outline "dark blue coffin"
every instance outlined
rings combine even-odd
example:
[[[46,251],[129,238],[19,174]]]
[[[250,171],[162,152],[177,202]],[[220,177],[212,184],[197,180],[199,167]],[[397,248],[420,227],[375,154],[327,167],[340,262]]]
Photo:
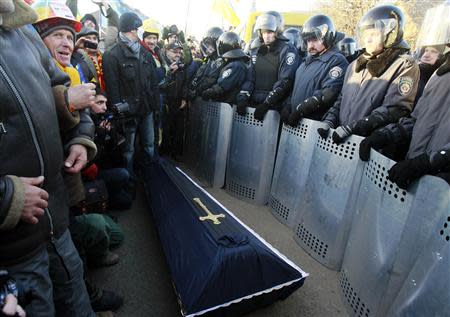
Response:
[[[145,186],[152,213],[169,266],[183,316],[192,316],[205,314],[217,316],[238,316],[286,297],[302,285],[307,274],[275,249],[254,232],[180,170],[162,158],[159,163],[144,168]],[[211,219],[202,221],[199,219],[208,215],[208,211],[213,215],[220,215],[215,225]]]

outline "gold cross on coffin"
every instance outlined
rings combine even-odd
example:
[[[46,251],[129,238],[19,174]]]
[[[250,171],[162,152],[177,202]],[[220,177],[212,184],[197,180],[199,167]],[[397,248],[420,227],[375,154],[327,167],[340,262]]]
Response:
[[[207,216],[205,216],[199,217],[199,220],[202,221],[211,220],[215,226],[222,223],[219,220],[219,218],[225,218],[225,215],[221,213],[221,214],[214,215],[201,201],[199,198],[193,198],[193,200],[201,209],[207,213]]]

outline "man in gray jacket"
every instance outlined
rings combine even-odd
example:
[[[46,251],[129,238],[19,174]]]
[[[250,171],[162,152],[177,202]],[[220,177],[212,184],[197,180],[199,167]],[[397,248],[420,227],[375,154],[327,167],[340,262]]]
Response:
[[[34,22],[37,16],[22,0],[15,0],[11,10],[0,12],[1,19],[0,32],[0,109],[0,158],[2,162],[0,166],[0,269],[5,270],[21,285],[24,293],[29,294],[29,302],[26,307],[27,314],[31,316],[53,316],[55,312],[53,301],[53,291],[56,281],[58,297],[65,303],[64,316],[94,316],[82,278],[82,263],[72,243],[67,229],[68,219],[67,198],[61,173],[64,161],[63,149],[52,87],[69,84],[68,77],[57,68],[35,30],[30,26],[22,26]],[[75,128],[67,132],[67,144],[81,145],[76,140],[82,138]],[[49,270],[60,273],[51,281]],[[66,146],[69,158],[73,151],[73,146]],[[83,164],[76,163],[71,168],[81,168]]]
[[[333,141],[340,144],[351,134],[366,136],[376,129],[398,121],[400,117],[408,116],[412,108],[417,89],[419,78],[419,68],[413,59],[405,54],[410,49],[403,40],[403,30],[404,18],[400,9],[391,5],[382,5],[369,10],[362,18],[358,26],[358,31],[360,38],[360,42],[364,44],[365,53],[349,65],[344,80],[342,92],[333,106],[326,114],[323,119],[331,128],[337,128],[333,134]],[[327,138],[329,129],[321,128],[317,130],[322,137]]]
[[[445,61],[430,78],[423,93],[410,117],[402,118],[397,124],[391,124],[384,128],[377,130],[363,140],[360,146],[360,156],[362,160],[368,161],[370,153],[370,148],[381,149],[392,144],[400,145],[409,143],[409,148],[406,159],[394,165],[389,171],[389,178],[402,188],[407,188],[411,182],[425,174],[437,174],[450,181],[450,106],[450,50],[445,55]],[[433,33],[427,32],[428,26],[424,25],[421,32],[422,39],[426,39],[427,43],[423,43],[423,47],[427,46],[446,45],[448,51],[450,47],[450,39],[448,35],[450,31],[450,23],[448,16],[450,3],[447,3],[432,9],[427,13],[427,17],[432,17],[432,21],[423,21],[431,24],[436,23],[438,26]],[[422,40],[419,34],[419,45]]]

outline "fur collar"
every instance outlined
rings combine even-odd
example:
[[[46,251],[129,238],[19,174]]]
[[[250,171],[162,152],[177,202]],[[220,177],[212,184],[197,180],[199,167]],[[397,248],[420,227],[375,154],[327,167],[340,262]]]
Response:
[[[445,56],[445,61],[438,69],[436,73],[439,76],[441,76],[445,74],[450,71],[450,52],[448,52]]]
[[[365,68],[368,70],[373,77],[380,77],[391,65],[400,55],[405,53],[409,50],[405,48],[390,48],[373,58],[369,58],[369,56],[365,53],[359,56],[356,62],[356,72],[358,73]]]

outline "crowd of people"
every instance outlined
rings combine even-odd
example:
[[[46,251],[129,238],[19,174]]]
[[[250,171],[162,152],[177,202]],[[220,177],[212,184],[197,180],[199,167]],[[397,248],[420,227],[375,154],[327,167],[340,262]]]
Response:
[[[258,15],[255,25],[256,38],[245,44],[236,33],[216,27],[208,29],[200,43],[184,35],[176,25],[161,28],[156,19],[143,20],[132,11],[118,15],[106,0],[98,2],[100,13],[109,21],[102,37],[97,19],[89,13],[78,22],[76,2],[70,1],[54,10],[35,10],[22,0],[0,0],[0,172],[0,315],[13,316],[110,316],[124,303],[121,295],[98,287],[85,276],[89,268],[115,265],[121,260],[114,251],[124,240],[123,230],[109,211],[131,209],[142,167],[157,162],[159,156],[165,155],[176,161],[183,157],[189,106],[197,98],[234,104],[238,115],[248,115],[250,106],[255,120],[264,121],[268,110],[279,111],[282,123],[296,128],[302,118],[324,121],[327,127],[318,130],[319,136],[340,144],[353,134],[365,137],[359,148],[360,159],[368,161],[371,147],[398,161],[389,171],[389,178],[405,190],[416,179],[426,174],[438,175],[450,181],[450,134],[448,130],[450,58],[450,17],[443,17],[434,33],[427,36],[414,53],[403,37],[405,22],[402,11],[393,5],[380,5],[366,12],[356,27],[357,41],[337,31],[332,20],[326,15],[312,15],[300,29],[284,27],[282,15],[274,10]]]

